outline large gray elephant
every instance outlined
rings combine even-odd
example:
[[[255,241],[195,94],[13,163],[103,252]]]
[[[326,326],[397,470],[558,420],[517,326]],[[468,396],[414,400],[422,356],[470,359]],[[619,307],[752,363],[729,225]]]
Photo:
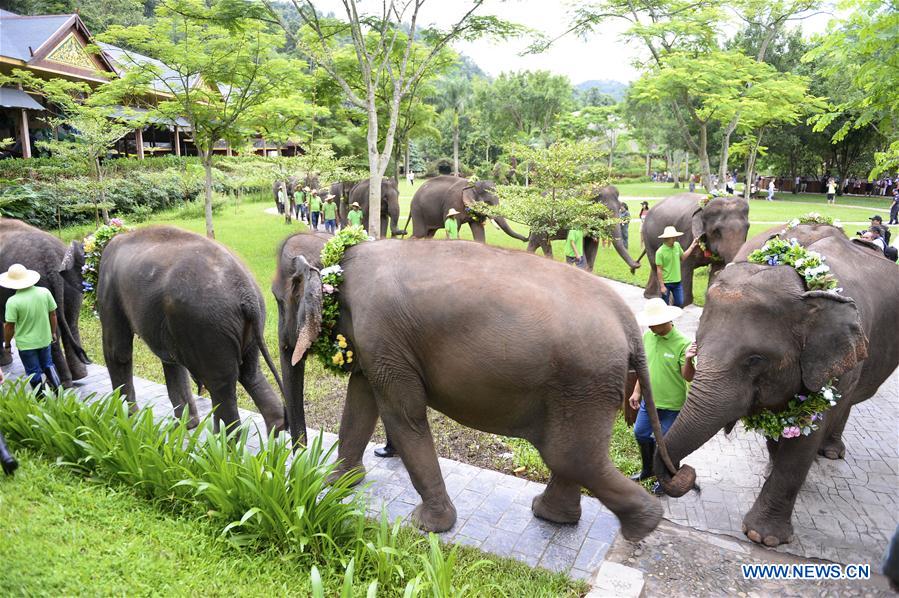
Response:
[[[569,229],[561,229],[550,240],[545,236],[536,235],[532,233],[529,237],[527,251],[534,253],[539,247],[547,258],[553,256],[551,243],[552,240],[566,240]],[[601,188],[592,201],[596,203],[600,203],[607,207],[616,219],[619,215],[621,206],[618,189],[614,186],[610,185]],[[623,241],[622,228],[627,226],[626,223],[613,227],[612,232],[612,244],[619,256],[630,267],[632,274],[641,264],[632,258]],[[593,271],[599,245],[599,240],[591,237],[584,237],[584,255],[587,261],[588,271]]]
[[[286,429],[285,408],[259,369],[260,352],[283,390],[279,375],[264,343],[265,306],[260,290],[247,268],[223,246],[204,237],[172,227],[154,226],[116,236],[105,249],[102,257],[98,287],[98,309],[102,326],[104,355],[113,388],[119,388],[133,406],[135,399],[132,371],[133,338],[136,333],[162,362],[169,397],[177,417],[181,417],[185,407],[189,409],[191,427],[199,423],[190,384],[191,377],[208,389],[215,409],[215,423],[229,426],[239,423],[235,383],[240,382],[259,409],[269,431]]]
[[[338,204],[338,213],[339,223],[342,229],[347,225],[346,215],[349,210],[350,200],[349,202],[350,192],[357,181],[340,181],[330,185],[328,192],[335,197]],[[319,195],[324,197],[320,191]]]
[[[661,282],[658,278],[654,255],[663,242],[658,237],[668,225],[685,234],[677,239],[685,251],[697,236],[706,244],[708,253],[696,250],[682,262],[681,271],[685,305],[693,304],[693,273],[696,268],[710,265],[709,284],[725,265],[732,262],[746,239],[749,227],[749,205],[744,199],[734,197],[714,198],[701,208],[699,201],[707,196],[694,193],[681,193],[664,199],[651,208],[645,219],[641,232],[647,257],[650,264],[649,276],[644,292],[646,298],[661,296]]]
[[[474,240],[481,243],[487,242],[484,227],[484,221],[474,218],[467,208],[471,207],[476,201],[495,206],[500,202],[494,192],[496,186],[490,181],[478,181],[473,183],[466,179],[449,175],[441,175],[428,180],[415,192],[411,203],[410,214],[406,224],[406,229],[410,219],[413,225],[413,236],[417,238],[432,237],[438,230],[443,228],[449,210],[453,208],[461,215],[458,221],[460,227],[468,223]],[[506,234],[518,240],[527,242],[528,238],[514,231],[503,217],[492,218]]]
[[[634,368],[643,384],[648,384],[648,371],[639,328],[629,308],[603,280],[552,261],[473,242],[435,243],[383,240],[350,247],[341,262],[344,280],[339,289],[340,310],[335,332],[343,334],[354,354],[339,434],[339,472],[363,470],[362,455],[379,414],[422,500],[411,516],[425,530],[442,531],[452,528],[457,516],[442,478],[426,414],[429,406],[468,426],[492,433],[528,439],[538,450],[553,474],[544,493],[534,498],[532,507],[536,516],[559,523],[575,523],[580,517],[581,487],[586,487],[620,518],[623,536],[636,541],[656,527],[662,513],[658,501],[625,477],[611,463],[608,452],[613,421],[623,398],[628,368]],[[300,232],[283,243],[273,288],[279,307],[279,343],[289,383],[288,406],[295,441],[302,441],[303,403],[303,370],[308,348],[320,333],[323,289],[316,261],[327,237]],[[478,294],[457,282],[474,276],[479,282]],[[657,418],[652,419],[658,439],[662,437]],[[520,272],[527,272],[526,285],[518,284]],[[655,415],[650,391],[645,399]]]
[[[382,238],[386,237],[388,230],[388,217],[390,224],[390,236],[403,236],[406,232],[398,228],[399,214],[399,192],[395,182],[389,178],[383,178],[381,184],[381,201],[380,234]],[[365,179],[355,184],[350,191],[349,198],[350,205],[355,202],[359,204],[363,214],[363,224],[367,227],[369,220],[369,199],[370,179]]]
[[[825,413],[819,428],[807,436],[766,441],[773,468],[751,510],[744,516],[743,529],[751,540],[771,546],[790,541],[793,532],[791,517],[796,497],[818,452],[831,459],[843,457],[845,449],[841,436],[852,406],[871,397],[899,365],[899,313],[895,308],[895,297],[899,296],[899,275],[896,265],[869,248],[849,240],[838,229],[824,225],[800,225],[782,234],[823,255],[843,290],[839,292],[807,291],[803,279],[790,266],[772,266],[743,262],[729,264],[709,287],[697,334],[698,350],[697,369],[685,406],[665,437],[672,460],[677,464],[723,428],[728,433],[739,418],[766,410],[780,412],[794,396],[817,391],[834,378],[841,398]],[[664,485],[668,474],[657,458],[656,471]]]
[[[85,365],[90,362],[82,347],[78,324],[82,301],[83,283],[82,268],[86,262],[81,242],[74,241],[68,246],[52,235],[15,219],[3,218],[0,222],[0,271],[6,271],[12,264],[19,263],[41,275],[38,285],[50,290],[57,304],[57,320],[62,342],[54,342],[51,347],[52,357],[63,386],[71,388],[73,380],[83,379],[88,374]],[[9,348],[0,338],[0,365],[8,365],[12,359]],[[0,286],[0,320],[5,310],[6,302],[14,292]]]

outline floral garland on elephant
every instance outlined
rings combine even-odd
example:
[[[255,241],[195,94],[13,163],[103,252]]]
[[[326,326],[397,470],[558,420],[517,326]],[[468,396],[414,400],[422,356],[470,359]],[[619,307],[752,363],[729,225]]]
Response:
[[[818,391],[795,395],[784,410],[777,412],[765,409],[757,414],[741,418],[746,429],[756,431],[771,439],[807,436],[817,429],[826,411],[833,407],[841,397],[835,388],[836,380],[831,380]],[[773,238],[748,256],[748,262],[773,266],[784,265],[792,267],[803,279],[808,290],[817,290],[838,293],[842,291],[826,262],[826,258],[817,252],[806,249],[795,239]],[[790,222],[803,223],[833,223],[817,214],[810,214]]]
[[[322,284],[322,305],[321,332],[310,348],[312,353],[317,356],[326,369],[337,374],[346,374],[354,359],[354,352],[343,335],[336,332],[337,323],[340,311],[339,296],[339,288],[343,281],[343,270],[339,264],[347,249],[362,242],[372,240],[362,226],[348,226],[341,230],[325,244],[320,255],[323,268],[320,273]]]

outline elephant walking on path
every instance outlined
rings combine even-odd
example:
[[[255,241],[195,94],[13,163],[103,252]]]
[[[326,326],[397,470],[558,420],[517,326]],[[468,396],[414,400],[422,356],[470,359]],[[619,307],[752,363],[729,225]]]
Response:
[[[399,192],[393,179],[383,178],[381,184],[380,236],[385,239],[388,229],[388,218],[390,223],[390,236],[405,236],[405,231],[398,228],[399,218]],[[366,179],[355,184],[349,192],[349,204],[358,203],[363,213],[364,228],[368,229],[369,215],[369,200],[370,180]]]
[[[339,434],[340,472],[363,468],[362,455],[379,414],[422,500],[411,516],[422,529],[445,532],[456,522],[456,511],[445,489],[426,414],[429,406],[465,425],[491,433],[528,439],[538,450],[553,474],[545,491],[534,499],[532,509],[536,516],[558,523],[574,523],[580,519],[580,489],[585,486],[620,519],[623,536],[634,541],[654,530],[662,515],[659,501],[622,475],[611,463],[608,452],[613,421],[623,399],[628,369],[634,369],[645,388],[650,388],[640,329],[627,305],[599,278],[526,253],[489,247],[476,242],[420,243],[384,240],[349,247],[341,263],[344,279],[339,289],[340,311],[335,333],[343,334],[354,354]],[[326,239],[300,232],[282,245],[273,291],[278,301],[281,361],[289,360],[300,368],[290,379],[289,408],[294,439],[299,441],[303,411],[303,369],[307,349],[320,332],[323,290],[319,271],[313,266]],[[662,437],[650,391],[645,396],[657,437]],[[475,280],[478,293],[458,280]]]
[[[899,268],[868,245],[849,240],[839,229],[828,225],[800,225],[783,231],[781,238],[794,238],[807,249],[822,254],[841,288],[839,292],[807,290],[803,279],[791,266],[735,262],[723,270],[709,287],[697,334],[698,352],[697,369],[687,401],[665,438],[675,465],[705,443],[722,428],[728,433],[740,418],[767,410],[776,414],[783,411],[791,400],[801,401],[833,380],[840,396],[810,434],[766,440],[772,469],[750,511],[743,518],[743,530],[751,540],[773,546],[790,541],[793,533],[792,517],[795,501],[817,453],[834,460],[845,455],[842,434],[852,406],[870,398],[899,365],[899,314],[894,303],[899,294]],[[655,469],[664,486],[667,473],[657,455]]]
[[[0,271],[5,271],[13,264],[18,263],[41,274],[38,285],[50,290],[57,305],[57,318],[62,344],[58,341],[51,344],[52,358],[63,386],[71,388],[73,380],[83,379],[88,374],[85,365],[90,362],[82,347],[78,324],[82,301],[83,287],[82,267],[85,263],[83,247],[80,242],[73,241],[68,247],[55,237],[41,230],[17,220],[6,218],[0,220]],[[12,360],[9,347],[0,338],[0,365],[8,365]],[[0,319],[4,315],[6,302],[15,292],[0,286]]]
[[[188,407],[191,425],[197,425],[197,412],[190,386],[191,377],[208,389],[215,409],[216,425],[231,426],[240,422],[237,406],[236,383],[240,382],[259,409],[269,431],[287,430],[284,406],[260,371],[258,359],[260,351],[283,392],[281,381],[264,342],[265,305],[260,291],[247,268],[223,246],[204,237],[172,227],[156,226],[117,235],[103,251],[98,286],[98,309],[102,326],[104,354],[113,389],[121,386],[123,394],[133,406],[135,397],[132,369],[133,338],[136,333],[162,362],[169,397],[177,418]]]
[[[448,175],[442,175],[430,179],[416,191],[411,202],[409,218],[406,223],[406,229],[411,219],[413,226],[413,236],[417,238],[433,237],[437,230],[442,229],[450,209],[455,209],[461,216],[458,220],[459,228],[464,224],[469,225],[474,240],[481,243],[487,242],[484,227],[485,221],[472,214],[470,208],[478,201],[494,206],[498,205],[499,199],[494,193],[495,187],[491,181],[478,181],[473,183],[466,179]],[[527,243],[528,238],[515,232],[504,218],[498,216],[492,219],[508,236]]]
[[[662,284],[658,279],[655,257],[656,252],[663,243],[659,237],[667,226],[673,226],[684,235],[677,240],[685,251],[697,237],[705,245],[706,251],[695,251],[682,262],[681,271],[685,306],[693,303],[693,274],[695,269],[710,264],[709,283],[713,282],[715,277],[727,264],[731,263],[746,239],[749,227],[749,205],[745,200],[733,197],[711,199],[703,208],[699,202],[707,196],[694,193],[681,193],[662,200],[648,212],[641,230],[646,255],[650,263],[649,276],[644,292],[644,298],[660,297]]]

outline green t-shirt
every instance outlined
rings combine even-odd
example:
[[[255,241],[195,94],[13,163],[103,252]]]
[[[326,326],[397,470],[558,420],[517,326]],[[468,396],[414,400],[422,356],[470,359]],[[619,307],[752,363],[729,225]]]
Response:
[[[584,235],[583,231],[576,229],[569,229],[565,244],[565,255],[568,257],[576,257],[579,255],[583,255],[583,243]],[[571,246],[572,242],[577,249],[577,255],[575,253]]]
[[[57,305],[50,291],[46,288],[34,286],[26,289],[19,290],[7,301],[5,311],[5,321],[15,324],[15,337],[16,345],[19,350],[41,349],[50,345],[52,341],[52,335],[49,317],[49,313],[57,309]]]
[[[322,205],[320,198],[315,194],[310,195],[309,203],[311,212],[317,212],[321,211]]]
[[[657,266],[661,266],[663,271],[663,283],[674,283],[681,282],[681,258],[684,252],[682,246],[676,240],[672,247],[663,244],[656,252],[655,259]]]
[[[444,227],[448,235],[448,239],[459,239],[458,224],[454,217],[449,217],[445,220]]]
[[[347,220],[351,225],[358,226],[362,225],[363,212],[360,210],[350,210],[347,215]]]
[[[335,203],[331,202],[325,202],[322,206],[322,212],[324,216],[325,220],[336,220],[337,207]]]
[[[645,333],[643,339],[647,359],[653,398],[657,408],[680,411],[686,399],[689,386],[683,377],[681,369],[685,362],[685,353],[691,342],[688,338],[674,327],[666,336],[658,336],[650,330]]]

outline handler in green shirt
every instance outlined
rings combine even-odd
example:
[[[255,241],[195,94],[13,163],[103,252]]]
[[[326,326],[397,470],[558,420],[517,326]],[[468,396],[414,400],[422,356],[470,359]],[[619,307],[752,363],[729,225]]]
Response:
[[[333,234],[336,232],[337,204],[334,201],[335,195],[329,194],[325,199],[324,203],[321,207],[322,214],[324,218],[326,232]]]
[[[350,211],[347,214],[347,220],[351,226],[362,226],[363,213],[360,208],[359,202],[352,202]]]
[[[667,305],[660,297],[648,300],[643,311],[637,314],[637,322],[649,328],[643,338],[653,396],[663,436],[674,422],[686,399],[690,383],[696,373],[693,359],[696,355],[696,345],[674,327],[673,321],[683,313],[681,308]],[[655,442],[650,421],[638,381],[629,400],[631,407],[639,410],[634,427],[634,433],[641,452],[642,472],[631,477],[636,482],[652,477]],[[652,491],[661,493],[657,483]]]
[[[583,252],[583,246],[584,234],[582,230],[571,228],[569,231],[565,243],[565,249],[566,263],[574,265],[580,268],[586,269],[586,261]]]
[[[20,264],[12,264],[8,271],[0,275],[0,286],[17,292],[6,301],[4,317],[4,342],[9,347],[14,337],[19,355],[27,375],[31,376],[30,384],[37,389],[42,385],[42,376],[46,376],[48,386],[53,390],[61,384],[52,359],[51,344],[57,339],[57,305],[51,292],[45,288],[35,286],[40,278],[40,274]]]
[[[317,230],[320,217],[320,213],[322,209],[322,203],[316,192],[308,193],[309,199],[310,220],[313,230]]]
[[[681,271],[681,264],[693,251],[698,243],[698,238],[694,239],[690,246],[685,251],[675,239],[685,234],[676,230],[675,226],[667,226],[658,238],[663,240],[663,245],[656,250],[655,260],[659,282],[665,287],[661,296],[667,305],[671,303],[678,307],[683,307],[684,300]]]
[[[459,212],[451,207],[447,213],[447,217],[444,223],[445,230],[447,239],[459,239],[458,224],[455,216],[459,214]]]

